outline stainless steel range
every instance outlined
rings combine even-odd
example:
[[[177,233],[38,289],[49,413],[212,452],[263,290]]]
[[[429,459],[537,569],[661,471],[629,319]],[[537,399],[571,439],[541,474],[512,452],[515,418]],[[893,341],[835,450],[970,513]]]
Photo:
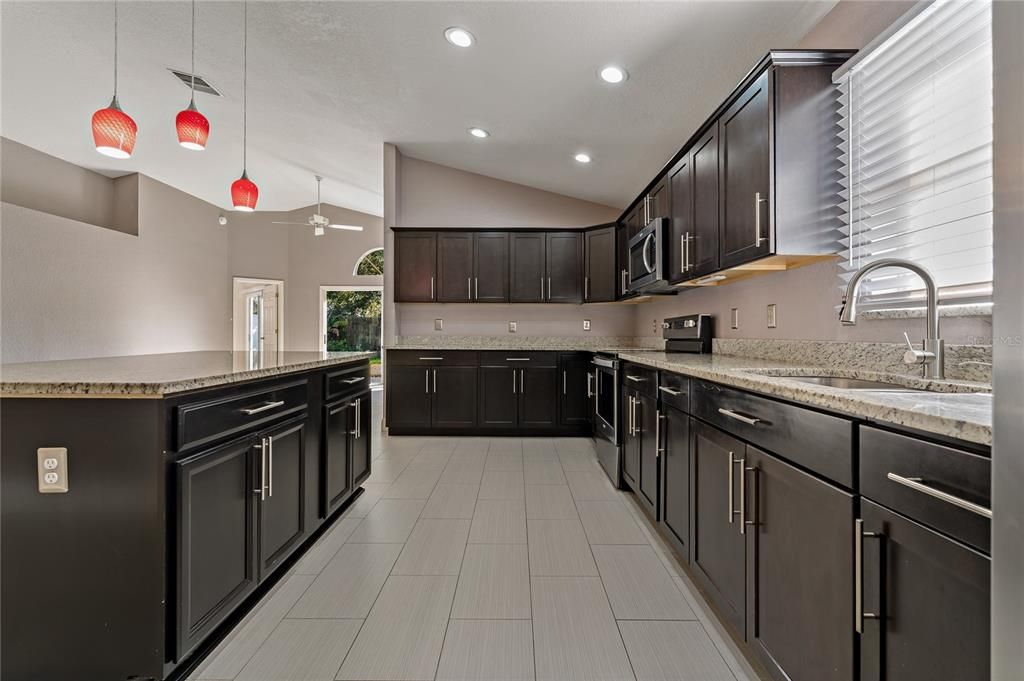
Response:
[[[621,443],[618,432],[619,412],[619,361],[614,355],[599,353],[592,360],[593,369],[594,431],[594,441],[598,459],[615,488],[621,488]]]

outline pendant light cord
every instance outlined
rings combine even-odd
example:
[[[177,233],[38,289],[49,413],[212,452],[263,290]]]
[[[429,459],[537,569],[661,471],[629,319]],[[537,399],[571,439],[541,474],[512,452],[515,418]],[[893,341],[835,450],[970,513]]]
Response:
[[[118,4],[117,0],[114,0],[114,78],[113,97],[116,102],[117,96],[118,74]]]
[[[247,1],[243,0],[243,174],[245,173],[247,162]]]
[[[191,30],[192,32],[191,43],[191,99],[194,105],[195,81],[195,22],[196,4],[195,0],[192,0],[191,15]]]

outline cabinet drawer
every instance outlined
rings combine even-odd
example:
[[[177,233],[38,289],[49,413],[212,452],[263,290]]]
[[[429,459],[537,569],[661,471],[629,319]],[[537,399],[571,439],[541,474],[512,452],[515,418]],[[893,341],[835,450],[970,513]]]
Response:
[[[330,400],[343,395],[366,389],[369,384],[369,364],[363,364],[327,372],[324,379],[325,393],[325,400]]]
[[[809,409],[703,381],[693,380],[692,385],[691,413],[739,437],[849,488],[854,486],[853,465],[853,423],[846,419],[817,412]]]
[[[623,385],[632,388],[645,395],[647,395],[656,399],[658,394],[658,374],[657,370],[640,366],[635,364],[626,363],[623,367],[622,374],[622,381]]]
[[[307,379],[274,385],[242,394],[234,394],[182,405],[176,407],[176,446],[179,451],[221,438],[254,429],[282,417],[300,412],[307,407]]]
[[[480,365],[489,367],[506,366],[523,368],[536,367],[557,367],[558,361],[558,353],[551,351],[484,351],[479,354]]]
[[[987,457],[871,427],[861,426],[859,451],[860,463],[860,489],[862,495],[986,552],[990,551],[990,516],[987,512],[991,507],[991,460]]]
[[[663,405],[670,406],[685,412],[689,412],[689,379],[682,375],[666,372],[660,372],[659,377],[659,397]]]
[[[455,351],[429,350],[388,350],[387,355],[387,361],[395,365],[429,366],[448,365],[475,366],[478,360],[478,353],[474,351],[459,350]]]

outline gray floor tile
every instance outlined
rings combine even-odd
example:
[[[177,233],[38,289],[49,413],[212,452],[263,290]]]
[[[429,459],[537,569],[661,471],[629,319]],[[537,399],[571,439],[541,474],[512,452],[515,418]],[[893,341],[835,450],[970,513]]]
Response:
[[[442,469],[418,469],[406,468],[382,494],[383,499],[426,499],[430,496],[442,473]]]
[[[524,454],[531,453],[543,453],[548,455],[552,455],[556,454],[556,438],[524,438],[522,442],[522,446]]]
[[[498,452],[511,452],[522,453],[523,449],[523,442],[522,438],[510,437],[496,437],[491,439],[489,448],[489,452],[493,453]]]
[[[437,681],[534,681],[534,661],[531,623],[527,621],[454,620],[449,623],[437,674]]]
[[[557,457],[552,454],[524,454],[524,474],[526,484],[566,484],[566,480],[560,463]]]
[[[452,467],[450,463],[445,469],[442,474],[438,484],[467,484],[479,487],[484,473],[482,461],[479,467],[470,467],[462,466]]]
[[[254,611],[211,655],[195,678],[202,679],[234,679],[250,659],[267,639],[292,607],[313,582],[313,575],[295,575],[286,578],[277,589],[270,593]]]
[[[753,669],[730,635],[712,612],[709,606],[698,593],[695,585],[686,577],[674,577],[674,580],[684,595],[703,627],[734,676],[739,681],[759,681],[760,677]]]
[[[523,469],[523,453],[516,451],[509,452],[495,451],[491,451],[488,456],[485,463],[485,471],[504,471],[521,472]]]
[[[589,541],[593,544],[648,544],[648,539],[623,503],[618,500],[577,500],[576,505]]]
[[[389,483],[394,481],[407,467],[408,463],[404,461],[399,461],[388,458],[380,458],[373,462],[371,475],[366,481],[370,483]]]
[[[426,504],[426,500],[394,499],[380,499],[348,539],[349,543],[404,543],[412,530],[421,511]]]
[[[734,677],[700,622],[620,621],[618,624],[638,681],[735,681]]]
[[[481,452],[486,453],[490,445],[490,438],[484,437],[458,437],[457,439],[455,451],[457,454],[463,452]]]
[[[362,624],[362,620],[283,620],[267,641],[253,657],[237,677],[238,681],[331,681],[345,657]]]
[[[669,620],[694,620],[696,616],[650,546],[608,545],[595,545],[592,549],[616,619]]]
[[[577,519],[578,515],[575,503],[567,485],[526,485],[526,506],[528,519],[565,519],[570,520]]]
[[[598,576],[598,571],[583,529],[578,519],[529,519],[527,523],[531,575],[556,576]]]
[[[417,523],[407,541],[392,572],[396,575],[458,575],[470,530],[471,521],[467,519],[431,519],[421,518]]]
[[[456,587],[457,577],[392,576],[388,580],[363,626],[336,678],[354,681],[430,681],[434,679],[448,622],[448,618]]]
[[[451,617],[462,619],[528,619],[531,615],[529,563],[527,546],[512,544],[470,544],[466,549]]]
[[[344,513],[344,517],[355,517],[360,518],[365,517],[376,504],[381,497],[385,489],[389,487],[391,483],[374,483],[364,482],[361,486],[363,490],[358,497]]]
[[[480,499],[524,499],[524,477],[522,471],[492,471],[484,470],[479,496]]]
[[[337,553],[290,611],[288,618],[314,618],[361,619],[366,617],[403,548],[402,544],[347,544]]]
[[[532,593],[536,671],[538,681],[633,681],[634,676],[600,579],[595,578],[532,577]]]
[[[432,469],[443,470],[451,456],[451,452],[447,451],[432,451],[422,450],[409,464],[408,468],[413,469]]]
[[[469,543],[527,543],[527,533],[525,503],[524,499],[478,499],[469,537]]]
[[[595,454],[589,451],[583,450],[564,450],[558,449],[558,456],[559,460],[565,472],[576,471],[589,471],[594,470],[598,466]]]
[[[586,500],[603,500],[618,499],[618,494],[601,468],[593,468],[585,471],[576,470],[572,471],[566,470],[566,475],[568,483],[574,497],[577,501]]]
[[[453,518],[472,519],[478,493],[480,486],[473,484],[465,485],[438,483],[421,514],[421,518]]]
[[[361,518],[349,517],[344,517],[337,520],[334,524],[299,561],[292,570],[292,574],[318,574],[338,551],[362,520]]]

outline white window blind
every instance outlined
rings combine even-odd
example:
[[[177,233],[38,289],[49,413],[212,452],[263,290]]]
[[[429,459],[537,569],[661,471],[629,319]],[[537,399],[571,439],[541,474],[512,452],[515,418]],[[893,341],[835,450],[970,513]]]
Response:
[[[992,260],[992,92],[991,0],[933,3],[837,78],[841,99],[843,197],[842,288],[859,267],[879,258],[905,258],[921,264],[933,274],[944,302],[978,302],[991,300]],[[903,270],[883,269],[863,281],[861,306],[871,308],[900,307],[924,298],[921,279]]]

